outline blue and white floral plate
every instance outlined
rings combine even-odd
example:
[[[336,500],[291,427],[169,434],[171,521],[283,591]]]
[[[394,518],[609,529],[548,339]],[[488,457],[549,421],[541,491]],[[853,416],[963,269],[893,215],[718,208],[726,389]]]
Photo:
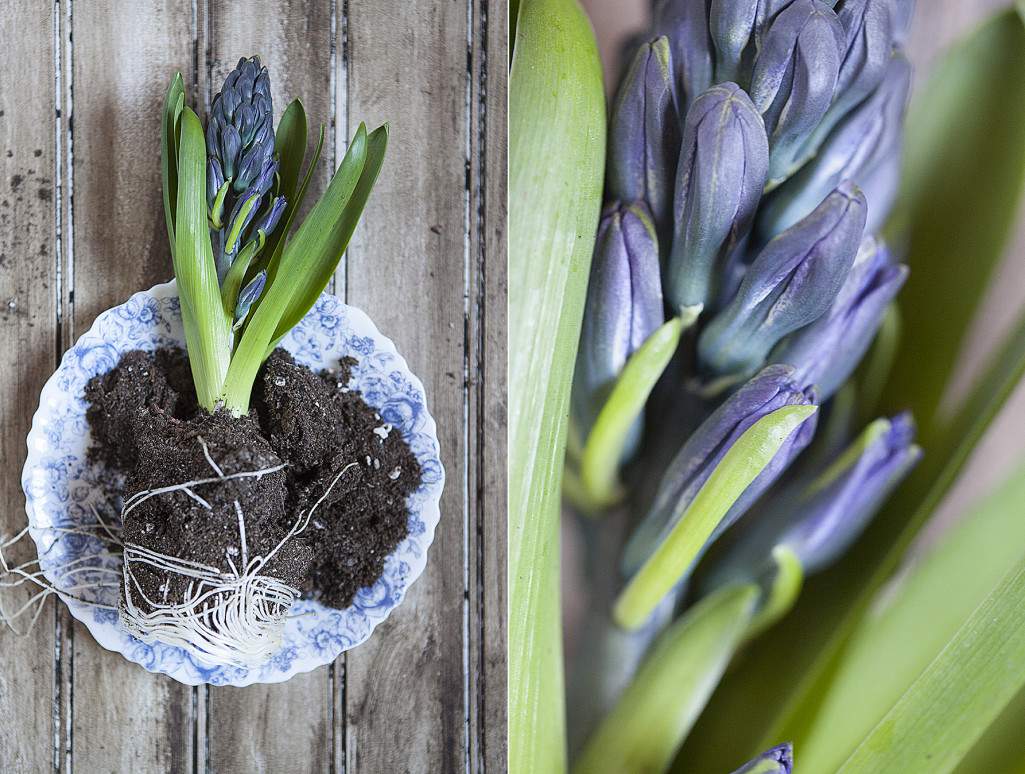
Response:
[[[166,674],[183,683],[243,686],[254,683],[275,683],[333,661],[339,654],[365,641],[403,598],[411,583],[422,573],[440,514],[439,503],[444,481],[435,422],[427,410],[423,385],[408,369],[406,362],[363,312],[326,293],[281,344],[300,362],[316,370],[335,367],[344,355],[357,358],[351,385],[405,438],[423,468],[423,484],[409,497],[409,536],[386,560],[383,575],[372,588],[362,588],[349,608],[335,611],[309,599],[297,603],[287,624],[283,647],[264,665],[251,669],[200,664],[181,648],[160,644],[146,644],[129,635],[120,625],[116,611],[62,596],[74,616],[85,624],[99,644],[152,671]],[[84,387],[91,377],[111,370],[125,352],[136,349],[152,350],[169,345],[185,346],[175,283],[169,282],[135,295],[126,303],[103,313],[63,358],[58,369],[44,386],[28,439],[28,456],[22,478],[31,535],[37,546],[41,567],[51,584],[80,598],[116,608],[119,592],[120,557],[110,555],[96,533],[94,509],[117,518],[121,502],[109,502],[110,472],[86,460],[91,437],[85,415]]]

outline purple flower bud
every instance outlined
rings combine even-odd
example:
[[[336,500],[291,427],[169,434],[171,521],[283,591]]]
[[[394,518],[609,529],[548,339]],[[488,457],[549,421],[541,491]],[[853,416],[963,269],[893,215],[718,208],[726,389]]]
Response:
[[[666,470],[650,510],[627,544],[623,562],[625,574],[630,575],[637,570],[681,517],[726,453],[747,429],[774,411],[789,405],[810,405],[814,403],[813,393],[794,382],[794,369],[786,366],[769,366],[745,384],[722,403],[685,442]],[[711,537],[710,542],[739,518],[778,477],[811,440],[816,424],[816,415],[812,415],[794,432],[769,465],[759,474],[733,506]]]
[[[656,35],[668,37],[676,89],[675,99],[680,115],[685,115],[692,101],[708,89],[713,84],[713,45],[709,34],[707,1],[695,2],[689,0],[660,0],[655,7],[653,28]]]
[[[626,361],[664,321],[656,231],[650,215],[642,202],[628,206],[613,204],[606,208],[599,228],[591,270],[574,382],[574,415],[584,433],[589,429]]]
[[[221,128],[220,135],[220,157],[223,167],[223,171],[226,179],[232,179],[236,171],[236,161],[242,147],[241,137],[235,125],[230,124]]]
[[[258,273],[239,293],[234,314],[234,318],[236,326],[242,323],[247,316],[252,306],[262,293],[266,283],[268,273],[264,270]]]
[[[213,157],[208,157],[207,184],[207,191],[208,207],[212,207],[217,194],[224,182],[224,178],[219,161]]]
[[[803,503],[796,506],[801,518],[784,533],[780,541],[792,549],[801,561],[807,573],[815,572],[831,564],[856,540],[887,497],[921,457],[921,449],[914,445],[915,426],[910,414],[903,413],[889,421],[883,420],[873,423],[854,446],[817,479],[806,494]]]
[[[868,205],[866,231],[876,233],[885,222],[897,193],[905,108],[911,80],[910,65],[902,55],[896,55],[890,61],[886,76],[874,93],[850,114],[831,132],[814,157],[791,178],[770,194],[758,214],[758,234],[766,240],[788,228],[812,211],[819,202],[843,180],[851,180],[864,191]]]
[[[715,293],[714,283],[717,270],[730,255],[743,247],[765,183],[768,165],[768,144],[761,119],[747,95],[735,83],[714,86],[694,101],[685,122],[674,204],[676,228],[667,270],[667,296],[675,309],[707,304]]]
[[[286,200],[284,196],[279,196],[274,199],[269,210],[256,224],[254,230],[257,231],[262,231],[264,235],[268,235],[274,231],[286,207]]]
[[[709,11],[709,27],[716,54],[715,63],[715,82],[720,83],[732,81],[745,85],[749,84],[755,54],[760,46],[761,40],[774,18],[792,0],[711,0]]]
[[[680,127],[672,92],[672,73],[668,41],[662,37],[640,46],[620,88],[611,118],[608,166],[608,187],[610,196],[621,201],[646,201],[661,234],[670,229],[673,190],[680,143]]]
[[[886,309],[906,280],[908,268],[893,263],[885,246],[868,237],[863,244],[849,275],[829,310],[815,322],[797,331],[781,341],[770,356],[771,361],[794,366],[797,370],[796,378],[802,385],[814,386],[821,400],[825,401],[839,389],[860,362],[881,325]]]
[[[816,475],[802,477],[780,492],[774,493],[755,519],[743,523],[729,539],[729,547],[699,579],[699,594],[706,594],[725,584],[754,580],[763,575],[775,547],[784,544],[798,557],[806,575],[822,570],[844,553],[863,531],[885,500],[921,457],[921,449],[914,444],[915,427],[910,414],[904,413],[893,418],[876,420],[827,467]]]
[[[791,174],[797,158],[810,133],[818,126],[832,102],[845,44],[844,31],[834,11],[823,0],[797,0],[779,13],[771,25],[756,58],[750,93],[753,103],[763,117],[771,148],[769,176],[770,184],[779,182]]]
[[[852,109],[879,87],[890,64],[898,12],[896,6],[902,0],[843,0],[835,9],[844,33],[846,43],[838,76],[834,100],[822,121],[805,147],[804,156],[810,156],[830,130]]]
[[[810,215],[769,243],[758,255],[747,270],[737,294],[703,331],[699,339],[698,354],[703,371],[710,377],[750,374],[762,366],[772,348],[786,335],[815,321],[827,311],[836,298],[851,269],[862,239],[867,209],[864,195],[853,185],[845,182],[826,198]]]
[[[740,768],[732,774],[791,774],[793,769],[793,751],[791,743],[783,743],[763,753]]]

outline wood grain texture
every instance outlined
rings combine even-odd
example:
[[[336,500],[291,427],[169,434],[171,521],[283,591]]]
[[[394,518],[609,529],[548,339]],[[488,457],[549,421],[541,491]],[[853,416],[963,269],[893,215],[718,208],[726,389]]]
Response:
[[[476,399],[470,406],[470,426],[478,429],[474,456],[478,462],[470,471],[470,492],[477,494],[476,527],[470,534],[470,557],[476,557],[477,573],[470,578],[470,600],[485,625],[471,628],[470,674],[477,677],[471,682],[470,759],[479,771],[505,771],[507,756],[507,625],[506,577],[507,573],[506,477],[507,465],[507,319],[506,298],[507,275],[506,248],[507,198],[504,172],[507,168],[507,125],[506,121],[508,48],[506,7],[499,3],[480,3],[474,24],[471,158],[474,184],[471,199],[471,287],[478,290],[477,314],[471,319],[471,341],[477,352]]]
[[[227,75],[240,58],[258,54],[270,70],[276,122],[293,98],[301,98],[310,124],[311,150],[315,145],[320,124],[327,124],[324,154],[310,185],[304,213],[325,189],[330,176],[334,133],[330,128],[333,110],[332,72],[331,68],[333,7],[331,0],[289,0],[228,2],[212,0],[201,7],[198,48],[204,52],[200,75],[199,96],[207,108]],[[229,774],[233,772],[279,772],[292,770],[298,765],[309,771],[329,771],[333,761],[332,736],[332,684],[328,670],[319,669],[277,685],[255,685],[245,689],[215,688],[200,691],[200,702],[204,702],[208,720],[198,736],[204,740],[198,770]]]
[[[0,15],[0,72],[18,74],[20,89],[0,85],[0,365],[0,460],[4,460],[0,477],[0,497],[5,506],[0,512],[0,535],[10,537],[26,525],[19,475],[25,458],[25,439],[39,391],[54,366],[56,305],[55,160],[54,21],[50,7],[40,14],[23,5]],[[55,696],[53,603],[48,603],[35,629],[25,638],[0,630],[0,769],[21,774],[49,770],[54,754],[51,710]],[[15,563],[31,560],[34,555],[29,540],[3,555]],[[30,595],[0,588],[4,609],[13,610]],[[38,95],[32,100],[23,99],[26,93]]]
[[[118,0],[107,3],[76,3],[71,10],[72,105],[73,241],[68,277],[74,338],[86,331],[100,312],[127,299],[131,294],[168,279],[172,274],[162,206],[159,162],[160,118],[165,85],[176,70],[182,70],[187,83],[194,81],[192,19],[188,6],[173,0],[157,1]],[[70,757],[76,772],[183,771],[193,762],[192,690],[161,676],[155,676],[99,647],[80,623],[71,632]]]
[[[447,482],[429,564],[402,604],[365,644],[348,654],[345,681],[346,731],[344,741],[347,772],[453,772],[466,769],[468,677],[465,672],[469,605],[467,582],[468,527],[475,499],[467,490],[468,429],[463,418],[469,399],[467,380],[477,365],[470,362],[467,325],[474,303],[467,287],[469,151],[467,9],[465,0],[412,3],[402,0],[378,0],[348,3],[348,123],[350,135],[359,119],[371,124],[392,123],[388,157],[362,223],[349,250],[346,274],[348,301],[367,311],[385,335],[391,337],[425,384],[430,408],[436,418]]]

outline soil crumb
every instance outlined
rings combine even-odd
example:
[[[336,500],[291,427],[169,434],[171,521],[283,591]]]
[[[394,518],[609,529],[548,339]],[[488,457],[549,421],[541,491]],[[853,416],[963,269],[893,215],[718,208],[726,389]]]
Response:
[[[250,416],[235,419],[222,412],[208,413],[198,408],[185,352],[171,349],[150,353],[136,351],[125,354],[113,371],[91,380],[86,389],[87,415],[93,438],[90,456],[127,476],[127,494],[214,476],[207,453],[226,475],[284,465],[281,471],[264,476],[234,479],[198,490],[210,508],[181,491],[152,498],[131,513],[125,524],[125,540],[171,556],[224,568],[239,564],[241,549],[236,503],[244,503],[248,555],[265,555],[277,546],[302,515],[314,509],[307,529],[280,549],[265,571],[336,608],[348,607],[359,589],[371,586],[381,576],[385,559],[408,534],[407,498],[421,482],[421,468],[405,441],[348,385],[355,360],[345,359],[337,368],[316,374],[279,349],[266,361],[255,384]],[[186,590],[166,583],[167,576],[143,573],[142,590],[152,599],[174,599]]]

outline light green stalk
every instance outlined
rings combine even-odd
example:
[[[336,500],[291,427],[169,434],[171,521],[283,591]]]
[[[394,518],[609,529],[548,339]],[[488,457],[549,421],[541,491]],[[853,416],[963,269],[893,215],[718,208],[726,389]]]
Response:
[[[589,21],[575,0],[521,0],[510,80],[509,351],[511,380],[509,387],[510,478],[509,491],[510,574],[509,649],[509,765],[515,774],[557,774],[566,768],[565,722],[559,591],[559,514],[570,389],[601,199],[605,143],[605,106],[600,61]]]

